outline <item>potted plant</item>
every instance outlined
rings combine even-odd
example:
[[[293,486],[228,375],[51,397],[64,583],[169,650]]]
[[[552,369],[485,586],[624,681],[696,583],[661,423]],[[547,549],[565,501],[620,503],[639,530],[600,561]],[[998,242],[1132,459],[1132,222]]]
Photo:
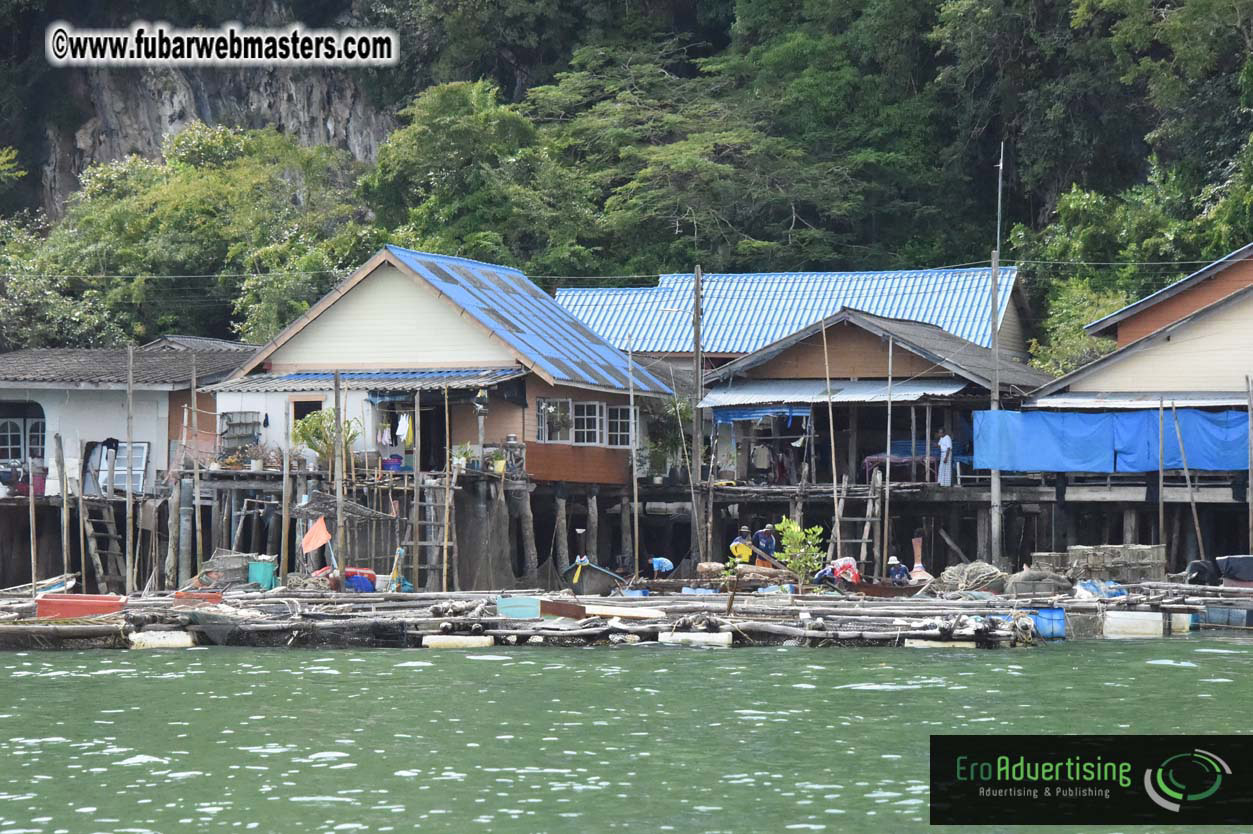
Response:
[[[506,457],[504,449],[496,448],[486,455],[485,460],[488,464],[493,472],[497,474],[504,474],[506,465]]]
[[[305,446],[316,454],[321,462],[326,465],[330,476],[334,478],[335,468],[335,425],[336,421],[334,409],[323,409],[314,412],[296,422],[292,428],[292,439],[294,443]],[[361,422],[353,418],[342,422],[343,440],[345,448],[351,448],[361,433]]]
[[[452,451],[452,461],[453,467],[464,470],[467,466],[472,453],[472,448],[468,443],[464,443],[455,447]]]

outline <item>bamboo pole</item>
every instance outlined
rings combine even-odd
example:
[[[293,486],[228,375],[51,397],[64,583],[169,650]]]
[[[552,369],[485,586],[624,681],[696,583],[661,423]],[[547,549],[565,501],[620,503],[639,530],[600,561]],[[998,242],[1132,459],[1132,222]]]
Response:
[[[932,408],[929,402],[925,407],[925,422],[924,437],[925,459],[925,468],[924,477],[927,483],[932,481],[931,470],[932,428]]]
[[[1158,452],[1158,483],[1159,491],[1158,502],[1159,542],[1165,548],[1167,540],[1164,493],[1164,399],[1159,397]],[[1165,554],[1168,562],[1170,554]]]
[[[85,442],[80,439],[79,444],[80,448],[77,499],[77,506],[80,560],[82,581],[81,593],[87,593],[87,566],[88,552],[86,540],[86,518],[84,496],[84,488],[82,472],[86,462]],[[98,571],[96,578],[98,591],[102,593],[106,592],[103,577],[103,571]]]
[[[37,544],[36,505],[33,458],[27,454],[28,478],[28,511],[31,577],[31,596],[33,600],[36,596],[37,566]]]
[[[442,591],[448,592],[449,564],[449,526],[451,509],[453,476],[452,453],[450,418],[449,387],[444,385],[445,440],[446,450],[446,480],[444,492],[444,506],[442,532]]]
[[[1185,446],[1175,403],[1172,401],[1172,415],[1176,431],[1185,477],[1185,481],[1194,524],[1194,529],[1197,541],[1198,551],[1201,560],[1205,561],[1206,557],[1202,533],[1187,459]]]
[[[63,575],[69,575],[70,555],[70,543],[69,539],[70,517],[69,491],[62,437],[59,432],[54,435],[54,450],[55,460],[58,470],[59,490],[61,501],[61,545],[63,569]]]
[[[192,447],[193,511],[194,546],[195,571],[198,576],[202,569],[203,557],[203,537],[200,501],[201,497],[199,455],[200,448],[197,365],[196,353],[191,351],[191,421],[193,441]]]
[[[127,392],[127,405],[126,422],[127,442],[126,503],[126,512],[125,561],[126,571],[125,586],[128,594],[133,593],[135,589],[135,557],[133,489],[134,459],[133,414],[134,354],[134,345],[128,345]]]
[[[285,412],[285,435],[282,456],[282,465],[283,469],[282,486],[281,522],[279,556],[279,573],[280,581],[285,585],[288,572],[288,555],[290,542],[291,502],[291,479],[290,452],[292,439],[291,428],[291,410],[290,405]]]
[[[829,439],[832,479],[833,521],[832,527],[833,533],[834,551],[828,555],[838,557],[842,556],[842,539],[840,503],[838,496],[837,454],[834,423],[827,332],[825,324],[822,328],[822,338],[824,365],[824,375],[826,394],[826,403],[829,426]]]
[[[412,506],[411,565],[411,582],[416,590],[419,586],[420,556],[421,552],[418,543],[421,539],[421,509],[420,505],[421,475],[421,426],[420,391],[414,391],[414,414],[413,429],[414,433],[413,456],[413,470],[414,478],[412,496]]]
[[[890,547],[890,499],[891,477],[891,442],[892,432],[891,421],[892,413],[894,337],[888,336],[888,345],[887,411],[884,476],[883,509],[881,527],[879,576],[886,576],[886,564]]]
[[[692,513],[692,544],[696,563],[713,557],[708,551],[700,504],[696,494],[703,464],[703,419],[699,405],[703,397],[704,382],[701,329],[702,325],[703,279],[701,267],[696,264],[693,277],[693,375],[694,389],[692,405],[692,443],[689,478],[693,492]],[[712,455],[708,480],[713,481]],[[715,423],[714,431],[716,437],[717,427]]]
[[[344,514],[344,476],[345,472],[344,459],[344,444],[341,378],[339,370],[335,370],[333,375],[334,393],[334,481],[336,502],[335,557],[338,564],[340,576],[344,576],[344,571],[347,565],[347,555],[345,551],[346,529]]]
[[[632,523],[633,573],[637,575],[641,572],[639,533],[639,503],[637,461],[638,457],[636,435],[634,370],[633,361],[633,338],[628,334],[628,372],[629,394],[628,407],[629,411],[628,426],[630,445],[630,471],[632,482]]]

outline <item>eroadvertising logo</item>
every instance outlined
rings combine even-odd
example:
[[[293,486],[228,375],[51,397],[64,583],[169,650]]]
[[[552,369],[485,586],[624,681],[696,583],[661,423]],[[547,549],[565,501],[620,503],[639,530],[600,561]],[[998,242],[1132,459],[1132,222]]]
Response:
[[[1253,746],[1245,736],[970,736],[942,735],[931,737],[931,820],[932,824],[997,825],[1027,821],[1033,824],[1123,824],[1164,822],[1186,825],[1253,824]]]

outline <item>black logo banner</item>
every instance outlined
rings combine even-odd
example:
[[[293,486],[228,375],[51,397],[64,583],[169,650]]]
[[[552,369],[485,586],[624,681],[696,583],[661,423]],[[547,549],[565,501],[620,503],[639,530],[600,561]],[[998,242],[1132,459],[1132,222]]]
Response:
[[[931,824],[1109,824],[1166,823],[1177,825],[1253,824],[1253,737],[1225,735],[1112,736],[932,735],[931,740]]]

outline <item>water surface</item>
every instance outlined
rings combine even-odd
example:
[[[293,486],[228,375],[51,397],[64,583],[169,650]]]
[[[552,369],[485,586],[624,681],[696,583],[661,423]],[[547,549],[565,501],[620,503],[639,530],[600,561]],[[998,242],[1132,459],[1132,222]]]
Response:
[[[599,832],[939,831],[928,826],[928,738],[930,733],[1108,733],[1245,732],[1245,694],[1253,680],[1253,642],[1193,637],[1160,641],[1077,641],[1033,650],[975,651],[777,648],[708,650],[647,645],[584,649],[518,648],[463,652],[408,650],[336,651],[208,649],[186,651],[3,653],[0,660],[0,833],[275,831]]]

